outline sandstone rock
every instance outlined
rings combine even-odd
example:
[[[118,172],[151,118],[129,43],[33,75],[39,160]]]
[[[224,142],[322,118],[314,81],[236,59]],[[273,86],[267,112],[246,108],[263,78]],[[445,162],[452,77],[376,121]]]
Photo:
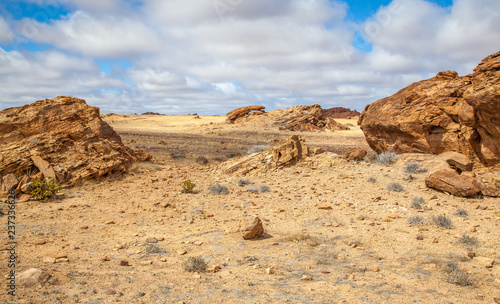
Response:
[[[244,218],[242,221],[243,238],[246,240],[255,238],[260,237],[263,235],[264,231],[263,225],[261,220],[257,217],[254,217],[252,221],[253,222],[247,222]]]
[[[16,189],[22,193],[29,194],[31,191],[31,177],[27,175],[24,175],[21,179]]]
[[[313,279],[312,276],[308,275],[303,275],[300,280],[305,281],[311,281]]]
[[[298,136],[295,135],[290,137],[288,141],[281,145],[273,148],[273,159],[278,166],[288,164],[295,162],[304,155],[308,155],[308,148],[303,143]]]
[[[359,112],[355,110],[353,111],[347,108],[339,107],[336,107],[328,109],[323,109],[322,111],[323,117],[340,118],[347,118],[359,116],[360,114]]]
[[[40,286],[50,278],[50,274],[37,268],[31,268],[17,275],[16,279],[16,283],[19,285],[29,288],[33,287]]]
[[[239,118],[243,117],[247,115],[253,111],[264,113],[264,111],[265,107],[263,106],[254,105],[252,106],[241,107],[230,112],[226,114],[227,118],[229,122],[233,123]]]
[[[350,150],[349,150],[342,155],[343,158],[349,161],[359,161],[363,159],[367,154],[367,153],[366,149],[360,148],[355,148]]]
[[[452,151],[448,151],[440,154],[439,156],[445,160],[453,170],[454,168],[458,173],[462,173],[464,171],[472,171],[473,165],[470,159],[466,156],[457,152]]]
[[[56,259],[52,257],[46,256],[44,257],[43,258],[43,262],[46,263],[56,263]]]
[[[493,166],[500,163],[500,108],[498,104],[500,96],[500,51],[484,59],[474,70],[473,74],[461,77],[455,72],[448,71],[439,73],[436,77],[415,83],[401,90],[392,96],[377,101],[367,106],[361,115],[359,123],[371,148],[378,153],[385,151],[392,151],[400,153],[407,153],[411,152],[439,154],[446,151],[455,151],[465,155],[476,163],[480,163],[485,166]]]
[[[39,156],[31,156],[33,163],[40,171],[46,179],[55,179],[56,177],[55,173],[51,165],[46,161]]]
[[[481,257],[475,257],[474,260],[476,261],[482,266],[486,268],[492,268],[494,264],[495,260],[493,258]]]
[[[323,111],[320,105],[315,104],[310,106],[296,106],[286,109],[276,111],[276,115],[278,118],[274,124],[275,125],[279,126],[280,130],[301,131],[319,131],[325,129],[334,131],[339,130],[348,130],[349,128],[336,122],[332,117],[323,118]]]
[[[100,176],[118,171],[125,171],[134,161],[145,161],[151,159],[151,155],[138,150],[133,150],[123,145],[120,137],[109,125],[100,118],[99,108],[86,105],[84,100],[68,96],[61,96],[53,99],[42,100],[20,107],[7,109],[0,111],[0,144],[2,151],[3,160],[0,164],[0,175],[17,172],[28,172],[37,167],[46,177],[57,178],[61,182],[71,185],[78,181]]]
[[[14,189],[18,186],[19,182],[16,176],[16,175],[11,173],[4,176],[2,178],[3,183],[2,184],[2,190],[5,191],[9,191]]]
[[[459,175],[455,170],[449,169],[444,169],[437,171],[430,175],[425,179],[425,183],[427,187],[435,189],[441,191],[447,192],[456,196],[467,197],[472,196],[478,194],[481,190],[479,183],[473,178],[465,176]]]
[[[347,126],[341,124],[336,121],[332,118],[331,117],[327,117],[326,119],[326,123],[325,128],[332,131],[350,130],[351,129]]]

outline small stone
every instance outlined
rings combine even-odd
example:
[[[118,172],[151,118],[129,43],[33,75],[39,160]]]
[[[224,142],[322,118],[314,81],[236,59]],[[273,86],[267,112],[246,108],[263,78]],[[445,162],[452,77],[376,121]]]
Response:
[[[210,273],[215,273],[219,271],[220,271],[221,267],[218,265],[213,265],[209,267],[205,270]]]
[[[280,244],[277,242],[273,242],[269,245],[274,246],[276,246]]]
[[[379,267],[375,266],[373,266],[372,269],[373,272],[379,272],[380,271]]]
[[[120,262],[120,266],[129,266],[129,261],[125,260],[121,260]]]
[[[246,222],[244,218],[242,219],[243,223],[243,229],[244,233],[243,234],[243,238],[246,240],[256,238],[262,236],[264,232],[264,230],[262,222],[259,217],[254,217],[253,221],[250,223]]]
[[[177,254],[179,255],[183,255],[187,254],[187,250],[183,249],[179,249],[178,251],[177,249]]]
[[[80,228],[81,230],[85,230],[89,228],[89,226],[81,226]]]
[[[153,261],[141,261],[141,265],[145,266],[150,265],[154,264],[153,263]]]
[[[105,223],[109,225],[110,224],[115,224],[115,222],[113,221],[109,221]]]
[[[345,255],[344,255],[340,253],[337,255],[337,259],[340,260],[345,260],[346,259]]]
[[[418,240],[423,240],[424,239],[423,236],[419,235],[415,238]]]
[[[313,279],[312,276],[308,275],[303,275],[300,280],[305,281],[311,281]]]
[[[158,243],[158,239],[156,238],[147,238],[146,241],[146,243]]]
[[[116,291],[114,290],[107,290],[106,293],[106,295],[115,295],[116,293]]]
[[[214,214],[212,213],[206,213],[206,217],[214,217]]]
[[[470,230],[470,232],[475,232],[478,230],[474,227],[473,226]]]
[[[158,259],[162,262],[167,262],[167,258],[163,257],[163,258]]]
[[[500,211],[498,211],[497,213],[496,211],[496,216],[499,217],[500,217]]]
[[[364,220],[364,217],[360,215],[356,217],[356,219],[362,221],[360,220]]]
[[[163,237],[157,237],[156,239],[159,241],[163,241],[166,239]]]
[[[46,244],[46,241],[44,240],[38,240],[33,243],[35,245],[42,245]]]
[[[476,256],[475,252],[470,251],[470,252],[467,253],[468,257],[472,259],[473,258]]]
[[[335,223],[332,223],[332,227],[339,227],[340,225],[341,224],[337,222],[333,222]]]
[[[438,243],[438,239],[437,238],[433,238],[432,243]]]
[[[105,256],[101,258],[101,261],[110,261],[110,258],[107,256]]]
[[[492,268],[495,261],[494,259],[485,257],[478,257],[474,258],[478,263],[486,268]]]
[[[399,218],[399,215],[395,214],[388,214],[387,217],[392,219],[396,219]]]
[[[203,241],[195,241],[193,244],[197,246],[201,246],[203,243]]]
[[[329,274],[332,272],[328,271],[321,271],[322,274]]]
[[[330,206],[318,206],[317,208],[321,210],[332,210],[332,207]]]
[[[327,222],[326,221],[325,226],[330,227],[332,226],[332,223],[331,222]]]
[[[265,269],[265,271],[267,275],[275,274],[274,273],[274,272],[273,268],[269,267]]]
[[[32,287],[39,286],[43,283],[50,278],[50,274],[39,269],[35,268],[31,268],[18,274],[16,277],[16,284],[29,288]]]
[[[43,258],[43,262],[46,263],[56,263],[56,259],[52,257],[46,256],[44,257]]]
[[[69,259],[67,258],[58,258],[57,260],[56,258],[56,263],[60,263],[69,262]]]

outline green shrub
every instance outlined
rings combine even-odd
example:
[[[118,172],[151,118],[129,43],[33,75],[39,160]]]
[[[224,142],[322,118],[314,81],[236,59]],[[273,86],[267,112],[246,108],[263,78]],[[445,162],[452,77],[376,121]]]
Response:
[[[193,189],[194,189],[196,185],[193,183],[188,179],[189,180],[185,180],[182,185],[183,189],[182,188],[182,193],[193,193]]]
[[[41,199],[49,198],[61,190],[61,187],[60,187],[55,179],[52,179],[48,181],[44,179],[35,179],[32,181],[31,188],[31,193],[30,193],[34,198]]]

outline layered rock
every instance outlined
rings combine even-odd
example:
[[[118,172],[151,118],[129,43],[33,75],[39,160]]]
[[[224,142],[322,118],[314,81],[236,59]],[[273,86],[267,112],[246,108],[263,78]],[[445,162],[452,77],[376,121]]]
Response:
[[[151,159],[151,155],[139,150],[132,150],[123,144],[119,135],[113,130],[109,124],[100,119],[99,108],[87,105],[84,100],[68,96],[62,96],[52,99],[41,100],[32,104],[0,111],[0,144],[2,148],[0,152],[0,176],[22,172],[29,176],[36,171],[40,171],[36,177],[55,178],[61,183],[73,184],[77,181],[100,176],[113,172],[126,170],[129,165],[136,161],[143,161]]]
[[[326,109],[322,109],[322,113],[324,117],[339,118],[344,118],[342,119],[356,117],[360,115],[359,111],[353,110],[355,111],[348,109],[350,108],[337,107],[333,107],[335,108]]]
[[[443,169],[433,173],[427,177],[426,176],[425,182],[426,186],[440,191],[447,192],[456,196],[464,197],[468,197],[473,196],[481,192],[482,188],[480,184],[477,181],[477,180],[471,177],[458,174],[455,170],[451,169]]]
[[[265,107],[263,106],[253,105],[251,106],[247,106],[238,108],[226,114],[227,118],[227,119],[230,123],[234,123],[237,119],[247,116],[251,114],[256,115],[263,114],[266,112],[264,111]]]
[[[274,124],[278,126],[281,130],[300,131],[318,131],[326,129],[332,131],[345,130],[349,130],[349,127],[340,124],[330,117],[324,117],[322,107],[317,104],[309,106],[295,106],[284,110],[280,110],[278,118]]]
[[[399,153],[425,153],[438,154],[448,151],[455,151],[465,155],[476,163],[486,166],[494,166],[500,163],[500,51],[484,59],[474,70],[473,74],[461,77],[455,72],[449,71],[438,73],[436,77],[415,83],[401,90],[392,96],[377,101],[367,106],[361,115],[359,123],[371,148],[377,152],[392,151]]]

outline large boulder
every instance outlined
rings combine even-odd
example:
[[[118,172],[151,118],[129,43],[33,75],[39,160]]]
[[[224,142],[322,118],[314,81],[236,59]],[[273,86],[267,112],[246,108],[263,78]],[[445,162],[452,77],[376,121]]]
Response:
[[[250,115],[248,114],[256,113],[263,114],[264,112],[265,106],[253,105],[251,106],[247,106],[238,108],[226,114],[227,118],[227,119],[230,123],[234,123],[238,118],[240,118]]]
[[[142,151],[129,148],[123,144],[119,135],[113,130],[109,124],[101,120],[99,108],[87,105],[84,100],[68,96],[62,96],[52,99],[41,100],[21,107],[5,109],[0,114],[0,176],[5,176],[11,173],[20,172],[31,174],[38,170],[44,178],[57,178],[60,183],[73,184],[77,181],[100,176],[117,171],[123,171],[135,161],[143,161],[151,159],[151,155]]]
[[[318,131],[326,129],[332,131],[345,130],[349,130],[349,127],[340,124],[330,117],[323,117],[323,110],[321,106],[317,104],[314,104],[310,106],[295,106],[284,110],[280,110],[278,115],[279,119],[273,124],[279,126],[280,130],[301,131]]]
[[[469,197],[477,194],[481,192],[481,185],[477,181],[477,180],[471,177],[458,174],[455,170],[451,169],[443,169],[430,174],[425,180],[426,186],[440,191],[447,192],[456,196],[465,197]]]
[[[392,151],[399,153],[425,153],[438,154],[448,151],[454,151],[465,155],[476,163],[480,163],[485,166],[494,166],[500,163],[500,51],[484,59],[474,70],[473,74],[461,77],[456,72],[448,71],[439,73],[433,78],[414,83],[391,96],[377,101],[367,106],[361,115],[359,123],[371,148],[377,152]]]

